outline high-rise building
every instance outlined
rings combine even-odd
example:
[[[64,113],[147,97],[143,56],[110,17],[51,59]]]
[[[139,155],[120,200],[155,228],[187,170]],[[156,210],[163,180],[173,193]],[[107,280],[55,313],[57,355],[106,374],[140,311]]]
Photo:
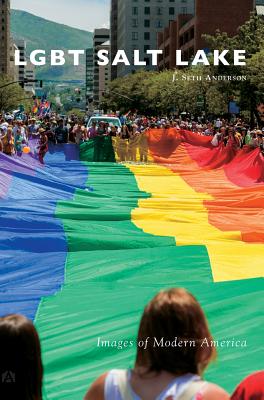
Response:
[[[99,75],[100,69],[98,63],[98,59],[97,52],[99,51],[100,47],[103,43],[108,42],[110,38],[110,30],[105,28],[100,28],[102,29],[95,29],[94,33],[93,44],[93,66],[94,64],[93,71],[93,93],[94,107],[95,107],[99,106],[100,96],[100,88]]]
[[[18,49],[13,39],[11,37],[10,46],[10,79],[13,81],[17,81],[19,80],[18,75],[19,67],[15,65],[15,51],[18,50]]]
[[[162,30],[168,25],[169,21],[173,20],[180,14],[194,14],[194,0],[112,0],[111,11],[111,47],[112,59],[117,49],[125,51],[132,65],[134,61],[134,50],[139,50],[142,58],[147,62],[146,69],[154,69],[150,62],[150,56],[145,55],[147,50],[152,50],[157,49],[157,33]],[[117,71],[113,67],[111,73],[112,78],[126,75],[134,71],[137,67],[120,64],[117,67]]]
[[[89,111],[91,102],[93,97],[93,77],[94,65],[94,61],[93,59],[94,53],[92,48],[88,48],[90,49],[86,49],[86,91],[85,89],[86,97],[86,111]]]
[[[186,61],[191,59],[198,50],[203,50],[208,51],[206,42],[203,35],[214,35],[217,30],[227,33],[231,37],[237,34],[238,28],[244,24],[250,17],[250,13],[254,11],[255,7],[255,0],[232,0],[232,2],[229,0],[210,0],[210,7],[208,7],[208,0],[195,0],[195,15],[180,15],[166,27],[163,31],[158,33],[158,48],[164,52],[159,60],[159,69],[171,69],[176,67],[176,50],[181,50],[183,54],[182,58]]]
[[[110,80],[110,64],[109,64],[105,66],[99,66],[99,104],[103,101],[104,95],[107,90],[108,85]],[[110,52],[110,41],[108,41],[102,44],[103,45],[98,46],[98,50],[108,50],[106,51]]]
[[[114,57],[117,51],[117,39],[118,13],[118,0],[113,0],[111,1],[110,22],[110,43],[111,49],[110,47],[111,63],[112,64]],[[117,66],[111,66],[111,80],[113,80],[117,78]]]
[[[35,93],[35,82],[31,82],[36,79],[35,74],[35,66],[32,64],[28,62],[28,64],[25,69],[25,72],[24,79],[31,81],[24,84],[24,87],[26,92]]]
[[[4,74],[9,75],[10,73],[10,0],[0,0],[0,74]]]
[[[16,43],[17,47],[20,52],[20,61],[26,61],[26,42],[23,40],[17,40]],[[18,72],[18,78],[22,86],[23,80],[24,82],[25,76],[26,66],[22,65],[19,65]]]

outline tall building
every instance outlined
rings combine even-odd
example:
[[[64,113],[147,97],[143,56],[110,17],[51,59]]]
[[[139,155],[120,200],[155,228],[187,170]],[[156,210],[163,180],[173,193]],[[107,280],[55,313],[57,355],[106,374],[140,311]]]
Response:
[[[4,74],[9,75],[10,73],[10,0],[0,0],[0,56],[0,74]]]
[[[157,32],[162,31],[168,24],[170,20],[174,20],[179,14],[194,14],[194,0],[112,0],[111,9],[111,52],[113,57],[117,49],[125,51],[132,64],[134,60],[133,58],[134,50],[140,50],[141,58],[145,60],[147,64],[146,69],[154,69],[150,62],[150,57],[144,55],[148,49],[157,49]],[[113,67],[110,76],[117,77],[123,76],[132,72],[137,68],[133,66],[126,66],[119,64],[116,71]]]
[[[184,60],[190,60],[198,50],[208,50],[206,42],[203,37],[203,34],[214,35],[217,30],[225,32],[231,37],[236,35],[238,28],[244,24],[250,17],[250,13],[254,11],[255,7],[255,0],[232,0],[232,2],[229,0],[210,0],[210,7],[208,7],[208,0],[196,0],[195,9],[195,15],[180,15],[166,27],[163,31],[158,34],[158,48],[163,50],[163,54],[159,61],[159,69],[168,69],[175,68],[176,64],[176,49],[182,51]]]
[[[108,42],[110,38],[110,30],[108,29],[103,28],[99,29],[95,29],[94,33],[93,44],[93,65],[94,63],[93,72],[93,93],[94,107],[98,107],[99,106],[100,96],[100,89],[99,74],[100,70],[99,66],[97,62],[98,61],[97,52],[99,51],[100,47],[103,43]]]
[[[18,66],[15,65],[15,51],[18,50],[18,49],[13,39],[11,37],[10,48],[10,79],[13,81],[17,81],[19,80],[18,75],[19,70]]]
[[[115,55],[118,49],[117,46],[117,36],[118,30],[117,32],[118,20],[118,0],[113,0],[111,1],[110,22],[110,45],[111,65],[112,63]],[[117,66],[111,66],[111,80],[113,80],[117,78]]]
[[[20,52],[20,61],[26,61],[26,42],[23,40],[17,40],[16,43],[16,45],[18,49]],[[20,82],[23,82],[25,78],[25,76],[26,66],[22,65],[19,65],[18,70],[18,78]]]
[[[99,104],[103,101],[104,95],[105,91],[106,92],[110,79],[110,64],[109,64],[105,66],[99,66]],[[108,50],[106,51],[110,52],[110,41],[108,41],[102,44],[103,45],[98,46],[98,50]]]
[[[92,48],[88,48],[90,49],[86,49],[86,82],[85,86],[86,102],[86,111],[89,111],[92,98],[93,98],[93,76],[94,64],[93,57],[94,53]]]
[[[35,66],[29,62],[28,63],[28,64],[25,68],[25,72],[24,79],[31,81],[35,80],[36,76],[35,75]],[[24,88],[26,92],[29,92],[35,94],[35,86],[36,86],[35,82],[29,82],[24,84]]]

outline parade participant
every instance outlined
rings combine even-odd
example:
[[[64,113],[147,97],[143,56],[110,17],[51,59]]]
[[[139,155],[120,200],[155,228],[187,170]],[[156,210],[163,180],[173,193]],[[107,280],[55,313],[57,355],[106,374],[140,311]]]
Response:
[[[117,148],[117,154],[119,158],[119,162],[120,160],[122,162],[127,160],[128,143],[128,139],[129,135],[128,134],[127,127],[123,126],[122,125],[121,131],[117,138],[116,144]]]
[[[40,163],[43,164],[44,164],[44,159],[46,152],[47,154],[48,148],[48,138],[46,134],[46,132],[44,128],[40,128],[39,131],[40,135],[39,144],[37,148],[39,149],[38,155]]]
[[[175,288],[160,292],[146,306],[140,323],[137,340],[137,354],[134,368],[127,370],[112,370],[98,378],[92,385],[86,395],[84,400],[118,400],[155,399],[160,400],[180,398],[186,400],[229,400],[229,395],[219,387],[203,380],[204,371],[217,354],[214,346],[202,346],[203,341],[212,342],[212,338],[204,312],[194,296],[184,289]],[[185,345],[177,346],[176,340],[185,341]],[[171,343],[171,346],[155,345],[162,342]],[[145,343],[142,348],[139,343]],[[197,344],[192,347],[189,343]]]
[[[225,128],[221,128],[220,131],[215,134],[211,142],[211,144],[215,147],[217,147],[223,139],[223,137],[225,133]]]
[[[140,136],[137,131],[137,126],[135,125],[133,125],[132,130],[130,133],[129,137],[128,148],[128,160],[131,161],[136,162],[137,160],[137,151],[139,146],[139,142]]]
[[[107,133],[105,126],[105,123],[102,121],[100,121],[98,127],[96,136],[92,139],[94,139],[94,162],[99,162],[104,160],[104,140]]]
[[[110,126],[110,136],[112,137],[116,137],[117,135],[117,129],[112,123]]]
[[[14,142],[15,150],[17,155],[20,157],[22,156],[22,150],[23,140],[25,144],[25,142],[20,130],[19,128],[16,132],[16,136]]]
[[[71,120],[68,121],[69,127],[69,142],[72,143],[76,143],[75,138],[75,132],[74,130],[75,126],[75,122]]]
[[[147,163],[148,161],[148,141],[146,131],[144,131],[140,134],[139,139],[139,148],[140,162]]]
[[[121,129],[120,136],[121,137],[124,139],[129,139],[129,131],[127,125],[122,125]]]
[[[58,126],[55,130],[55,140],[57,144],[69,143],[68,142],[68,130],[66,126],[64,126],[64,120],[62,119],[61,118],[58,122]]]
[[[249,143],[250,147],[255,148],[257,148],[259,144],[259,142],[256,131],[252,131],[251,134],[251,141]]]
[[[29,138],[36,138],[34,137],[38,136],[38,134],[39,124],[36,123],[36,118],[31,118],[30,123],[28,127]]]
[[[251,134],[250,130],[248,130],[246,135],[245,138],[245,145],[249,145],[251,141]]]
[[[75,138],[75,143],[78,145],[85,140],[86,140],[86,129],[82,124],[80,120],[74,127],[73,129],[73,133]]]
[[[54,137],[54,133],[51,128],[51,123],[49,122],[47,122],[45,128],[46,134],[48,138],[48,142],[49,141],[54,143],[55,141]]]
[[[36,330],[32,322],[20,315],[11,315],[0,318],[0,374],[2,378],[0,386],[0,398],[2,399],[19,400],[17,399],[26,400],[42,400],[42,391],[43,369],[41,355],[40,341]]]
[[[92,126],[89,128],[88,133],[88,138],[90,139],[94,139],[97,135],[97,133],[96,122],[94,122],[96,121],[92,122]]]
[[[264,378],[264,371],[260,371],[252,374],[246,378],[240,383],[231,397],[231,400],[263,400],[264,398],[264,384],[263,386]]]
[[[13,155],[14,151],[14,139],[12,133],[12,126],[9,126],[7,129],[7,130],[6,134],[2,137],[3,153],[10,156]]]

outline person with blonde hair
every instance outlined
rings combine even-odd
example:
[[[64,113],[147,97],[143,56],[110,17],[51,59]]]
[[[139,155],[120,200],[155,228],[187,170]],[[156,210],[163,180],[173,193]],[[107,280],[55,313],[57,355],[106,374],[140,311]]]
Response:
[[[3,153],[10,156],[14,154],[14,139],[12,131],[12,126],[9,126],[6,133],[2,138]]]
[[[159,292],[146,306],[140,323],[137,340],[137,344],[144,342],[148,344],[143,347],[137,346],[137,354],[134,368],[130,370],[112,370],[98,378],[92,385],[86,395],[84,400],[199,400],[228,400],[229,396],[223,389],[216,385],[203,380],[203,374],[209,363],[216,358],[216,351],[214,346],[202,345],[213,341],[205,315],[200,305],[193,295],[184,289],[175,288]]]

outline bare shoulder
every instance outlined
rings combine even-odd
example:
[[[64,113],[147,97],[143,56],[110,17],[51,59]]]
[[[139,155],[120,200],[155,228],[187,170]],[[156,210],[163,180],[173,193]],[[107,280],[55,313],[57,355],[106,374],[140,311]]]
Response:
[[[230,400],[230,397],[228,393],[223,389],[215,384],[210,383],[204,388],[203,393],[203,400]]]
[[[84,400],[104,400],[104,389],[105,381],[107,374],[106,372],[105,374],[101,375],[97,380],[93,382],[89,389],[84,398]]]

